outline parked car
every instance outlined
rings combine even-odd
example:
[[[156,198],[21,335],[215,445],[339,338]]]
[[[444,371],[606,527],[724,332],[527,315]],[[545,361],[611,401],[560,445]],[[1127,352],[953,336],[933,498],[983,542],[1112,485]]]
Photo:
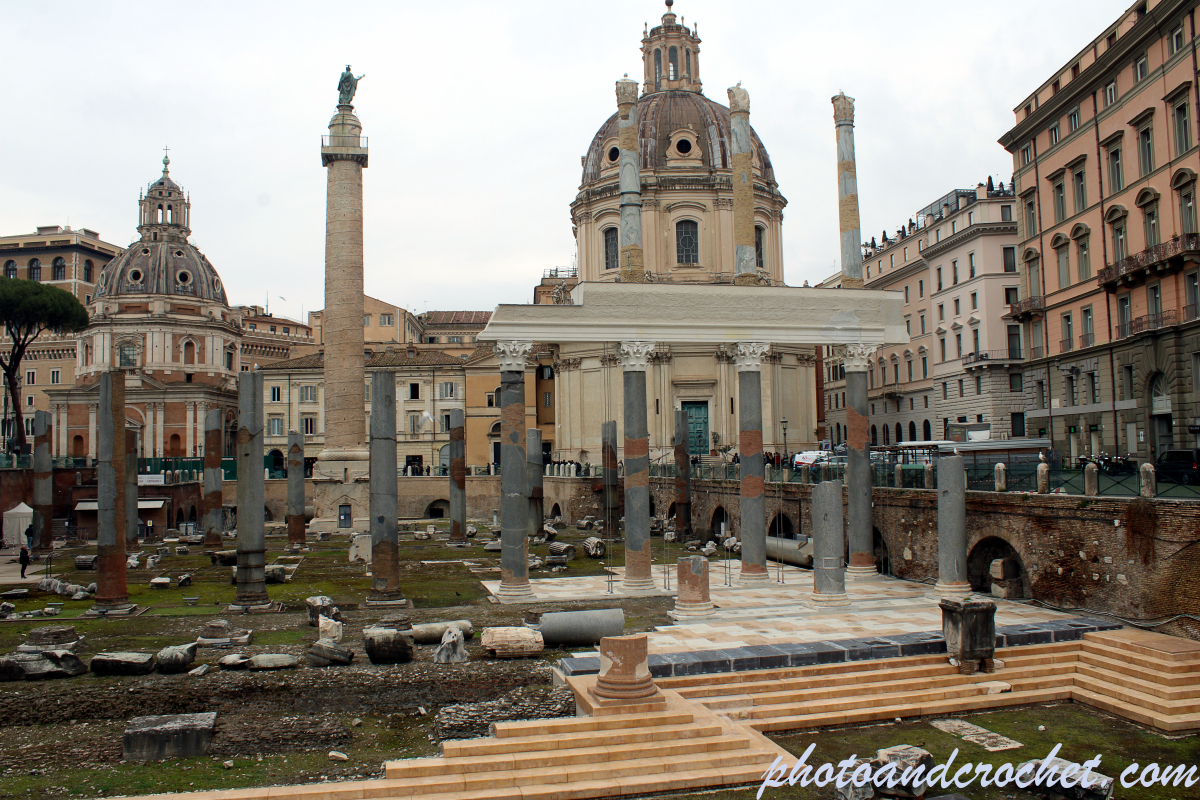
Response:
[[[1156,480],[1180,484],[1200,485],[1200,449],[1165,450],[1159,457],[1155,464],[1156,474]]]

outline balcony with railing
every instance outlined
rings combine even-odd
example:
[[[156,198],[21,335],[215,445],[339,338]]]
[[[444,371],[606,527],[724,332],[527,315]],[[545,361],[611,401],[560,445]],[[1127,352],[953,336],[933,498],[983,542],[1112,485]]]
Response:
[[[1156,274],[1166,269],[1181,266],[1185,255],[1200,255],[1200,234],[1188,233],[1151,247],[1123,259],[1101,270],[1097,279],[1100,286],[1111,289],[1120,282],[1131,284],[1148,277],[1152,272]]]
[[[963,366],[967,368],[992,365],[1001,366],[1011,362],[1021,361],[1024,357],[1020,347],[994,350],[984,350],[964,355],[962,359]]]
[[[1200,303],[1191,303],[1184,306],[1183,311],[1183,317],[1182,322],[1190,322],[1200,318]]]
[[[1045,348],[1041,346],[1035,346],[1030,348],[1030,360],[1038,360],[1045,357]]]
[[[1010,305],[1010,314],[1015,320],[1027,315],[1031,316],[1042,313],[1045,308],[1045,297],[1041,296],[1030,296]]]
[[[1178,315],[1174,309],[1148,315],[1135,318],[1127,322],[1118,323],[1116,333],[1116,339],[1124,339],[1142,333],[1156,330],[1178,324]]]
[[[1074,342],[1072,337],[1064,338],[1060,343],[1060,352],[1063,353],[1071,352],[1074,348]]]
[[[1079,348],[1084,349],[1093,346],[1095,343],[1095,335],[1093,331],[1079,335]]]

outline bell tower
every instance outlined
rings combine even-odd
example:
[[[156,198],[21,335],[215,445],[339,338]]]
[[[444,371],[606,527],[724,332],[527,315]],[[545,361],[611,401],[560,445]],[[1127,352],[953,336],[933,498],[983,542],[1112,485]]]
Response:
[[[182,188],[169,177],[169,157],[165,154],[163,160],[163,172],[161,177],[149,186],[145,193],[139,196],[140,209],[138,231],[144,241],[161,241],[186,242],[190,233],[190,202]]]
[[[667,12],[662,16],[661,25],[649,30],[642,39],[644,71],[643,94],[672,90],[702,92],[702,84],[699,77],[699,38],[695,26],[690,29],[678,23],[672,8],[675,0],[666,0]]]

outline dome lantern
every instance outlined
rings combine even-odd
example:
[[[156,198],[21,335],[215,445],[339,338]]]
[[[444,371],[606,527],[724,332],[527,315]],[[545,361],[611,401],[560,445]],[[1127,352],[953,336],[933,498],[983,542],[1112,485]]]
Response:
[[[671,89],[698,92],[703,91],[699,75],[699,48],[700,40],[696,31],[678,23],[672,10],[673,0],[667,0],[667,12],[663,15],[661,23],[644,35],[642,42],[644,73],[643,91],[647,94]]]
[[[190,232],[190,204],[181,187],[169,177],[169,148],[164,147],[164,152],[162,177],[150,184],[146,192],[140,199],[140,213],[138,230],[144,241],[186,242]]]

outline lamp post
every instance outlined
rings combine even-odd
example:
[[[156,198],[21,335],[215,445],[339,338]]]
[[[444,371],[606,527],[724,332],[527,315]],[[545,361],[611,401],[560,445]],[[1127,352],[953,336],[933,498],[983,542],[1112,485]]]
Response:
[[[787,438],[787,430],[788,420],[784,416],[780,421],[782,427],[785,451],[784,452],[784,462],[790,469],[790,463],[788,455]]]

